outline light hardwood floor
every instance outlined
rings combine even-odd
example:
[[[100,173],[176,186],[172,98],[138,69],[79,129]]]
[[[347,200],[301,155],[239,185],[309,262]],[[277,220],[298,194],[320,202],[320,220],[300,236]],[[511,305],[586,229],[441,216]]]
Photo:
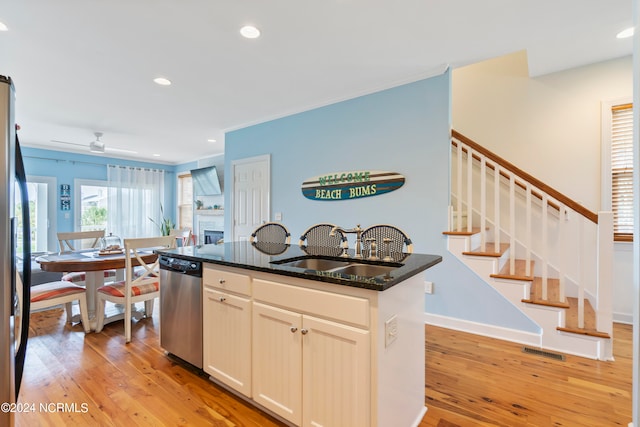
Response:
[[[16,414],[16,426],[131,426],[135,425],[172,426],[278,426],[282,424],[211,383],[206,375],[167,357],[159,347],[158,337],[159,315],[133,324],[133,341],[125,346],[122,322],[107,325],[102,333],[85,335],[79,325],[65,325],[63,311],[58,309],[32,314],[26,366],[19,402],[25,406],[35,408],[35,412]],[[614,329],[614,346],[615,362],[602,362],[568,356],[564,362],[522,352],[520,345],[440,328],[427,326],[425,400],[428,410],[420,426],[454,427],[477,426],[626,426],[631,419],[631,326],[617,324]]]

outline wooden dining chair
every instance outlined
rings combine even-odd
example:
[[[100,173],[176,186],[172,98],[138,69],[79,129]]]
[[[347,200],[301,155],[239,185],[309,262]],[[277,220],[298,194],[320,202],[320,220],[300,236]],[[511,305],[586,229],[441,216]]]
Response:
[[[94,230],[92,231],[70,232],[58,232],[57,235],[61,253],[62,252],[75,251],[90,248],[97,248],[100,240],[105,234],[105,230]]]
[[[284,225],[274,222],[266,222],[256,228],[251,235],[249,241],[253,243],[256,241],[263,242],[278,243],[289,244],[291,237],[290,233]]]
[[[132,303],[145,302],[145,317],[152,317],[154,299],[159,296],[159,263],[158,259],[151,263],[146,263],[141,257],[141,253],[154,249],[167,248],[175,248],[176,240],[174,236],[163,236],[162,237],[124,239],[125,263],[125,280],[105,285],[97,289],[97,302],[96,313],[97,321],[96,332],[101,332],[104,326],[106,301],[124,305],[124,322],[126,343],[131,342]],[[138,274],[133,272],[136,265]]]
[[[298,245],[307,247],[310,246],[316,246],[341,248],[345,241],[347,241],[347,237],[342,231],[338,230],[331,236],[331,232],[335,226],[335,224],[325,223],[320,223],[312,226],[302,233]]]
[[[181,242],[181,246],[190,246],[192,242],[192,231],[190,227],[185,227],[181,229],[172,229],[169,234]]]
[[[66,281],[56,281],[33,286],[30,289],[31,294],[30,303],[30,312],[37,310],[48,308],[53,308],[61,305],[65,306],[67,318],[67,323],[72,323],[72,302],[78,301],[83,328],[86,333],[90,333],[90,326],[88,314],[86,292],[86,288]]]
[[[105,236],[105,230],[95,230],[93,231],[71,232],[58,232],[57,235],[61,252],[67,252],[90,248],[97,248],[101,238]],[[72,272],[63,275],[61,281],[71,282],[77,285],[86,286],[86,272]],[[104,270],[104,278],[113,280],[116,276],[116,269]]]

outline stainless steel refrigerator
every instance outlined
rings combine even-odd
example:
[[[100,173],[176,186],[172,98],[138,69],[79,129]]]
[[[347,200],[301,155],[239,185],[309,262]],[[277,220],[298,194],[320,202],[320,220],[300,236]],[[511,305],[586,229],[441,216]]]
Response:
[[[0,249],[1,274],[0,285],[1,296],[0,313],[0,404],[4,405],[0,415],[0,426],[11,426],[15,423],[11,404],[16,402],[20,388],[26,352],[28,331],[31,272],[31,263],[29,209],[25,171],[17,135],[14,114],[15,90],[11,78],[0,75]]]

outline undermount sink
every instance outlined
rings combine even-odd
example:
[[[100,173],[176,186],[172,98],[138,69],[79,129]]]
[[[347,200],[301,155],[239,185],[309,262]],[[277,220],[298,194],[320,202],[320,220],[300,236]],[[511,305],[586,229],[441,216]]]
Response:
[[[303,259],[292,260],[294,261],[282,260],[285,262],[273,262],[275,263],[284,266],[324,271],[348,265],[351,261],[347,259],[343,260],[328,259],[320,258],[301,258]]]
[[[399,267],[393,266],[380,265],[368,264],[350,264],[344,267],[338,268],[331,271],[334,272],[344,274],[360,276],[367,277],[371,277],[388,274]]]
[[[352,258],[325,258],[314,256],[303,256],[305,257],[290,258],[271,262],[274,264],[289,267],[327,272],[364,277],[373,277],[387,274],[403,265],[396,263],[377,264],[373,263],[364,263]]]

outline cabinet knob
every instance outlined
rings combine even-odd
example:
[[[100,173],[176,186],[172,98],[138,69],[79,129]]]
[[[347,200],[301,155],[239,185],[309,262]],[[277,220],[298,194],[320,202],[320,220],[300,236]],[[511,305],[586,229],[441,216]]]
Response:
[[[221,302],[223,302],[227,299],[224,297],[220,297],[219,300]]]
[[[302,330],[301,328],[301,334],[306,335],[308,332],[308,330],[303,328]]]
[[[221,278],[219,280],[219,284],[223,284],[225,283],[225,279]]]
[[[294,326],[291,326],[290,329],[291,332],[294,333],[296,332],[298,328]]]

